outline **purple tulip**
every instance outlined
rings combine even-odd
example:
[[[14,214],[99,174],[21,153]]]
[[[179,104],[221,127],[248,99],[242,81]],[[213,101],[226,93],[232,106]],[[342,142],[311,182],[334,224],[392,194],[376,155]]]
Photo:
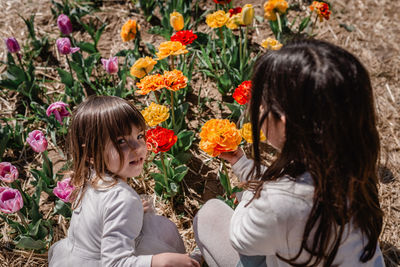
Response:
[[[20,192],[16,189],[5,187],[0,187],[0,211],[4,212],[5,213],[13,213],[19,211],[23,206],[23,200]]]
[[[20,47],[18,42],[14,37],[10,37],[10,38],[5,39],[5,41],[7,48],[10,53],[16,53],[20,51]]]
[[[17,169],[15,166],[8,162],[1,162],[0,165],[0,180],[7,183],[11,183],[18,178],[19,174]]]
[[[57,20],[57,25],[60,30],[64,35],[68,35],[72,33],[72,25],[70,20],[69,17],[64,14],[60,14]]]
[[[118,58],[116,57],[110,57],[108,60],[103,58],[101,60],[102,63],[104,68],[105,68],[106,72],[110,74],[117,73],[118,71]]]
[[[70,178],[66,178],[66,179],[57,182],[57,186],[53,189],[53,193],[64,202],[69,202],[72,193],[75,188],[74,186],[70,184]]]
[[[71,47],[71,43],[69,39],[70,38],[60,38],[56,40],[56,44],[59,52],[62,54],[67,55],[71,53],[74,53],[80,50],[80,48],[78,47]]]
[[[69,105],[61,101],[58,102],[52,103],[47,109],[46,114],[47,116],[51,116],[51,114],[54,114],[57,120],[62,124],[63,124],[62,121],[64,117],[66,117],[70,116],[70,114],[68,110],[65,108]]]
[[[40,153],[40,152],[44,152],[47,148],[48,144],[46,139],[42,131],[38,130],[34,130],[28,134],[28,138],[26,140],[35,152]]]

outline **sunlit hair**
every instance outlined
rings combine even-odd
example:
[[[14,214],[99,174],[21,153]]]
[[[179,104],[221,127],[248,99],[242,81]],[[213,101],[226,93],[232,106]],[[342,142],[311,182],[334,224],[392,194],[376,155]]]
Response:
[[[118,97],[110,96],[90,96],[85,101],[78,105],[73,115],[69,128],[67,144],[68,155],[72,162],[72,171],[71,182],[76,188],[72,196],[74,209],[78,206],[88,183],[90,183],[95,187],[99,179],[103,180],[104,174],[108,172],[106,166],[107,160],[105,150],[106,144],[110,141],[118,152],[120,159],[120,168],[123,166],[124,156],[121,149],[118,145],[118,137],[130,135],[133,126],[137,127],[141,130],[146,130],[146,124],[144,119],[140,112],[132,104],[125,100]],[[114,184],[117,183],[118,177],[111,175],[114,179]]]
[[[380,146],[376,123],[373,94],[368,73],[356,57],[343,49],[328,43],[316,40],[294,40],[278,51],[271,51],[261,57],[256,63],[252,82],[253,86],[250,107],[255,165],[253,170],[262,182],[252,182],[255,198],[259,197],[264,181],[274,181],[285,175],[290,176],[294,180],[306,171],[311,174],[315,188],[312,208],[307,221],[298,254],[292,258],[286,259],[277,254],[278,257],[294,266],[331,266],[337,253],[347,223],[352,222],[368,240],[360,257],[361,263],[371,259],[375,252],[378,238],[382,228],[382,212],[378,198],[377,164]],[[260,170],[261,159],[260,152],[260,128],[270,112],[278,119],[284,114],[286,121],[285,131],[286,141],[277,158],[263,174]],[[311,256],[304,262],[296,262],[305,250]],[[264,107],[265,113],[260,115],[260,105]]]

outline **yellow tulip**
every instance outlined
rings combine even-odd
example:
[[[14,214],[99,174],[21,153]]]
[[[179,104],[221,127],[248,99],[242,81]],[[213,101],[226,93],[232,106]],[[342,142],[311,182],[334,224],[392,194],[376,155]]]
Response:
[[[179,31],[183,29],[184,27],[184,19],[182,15],[178,12],[174,12],[170,14],[170,24],[175,31]]]
[[[253,143],[252,132],[252,130],[251,123],[245,123],[241,129],[240,128],[240,133],[243,138],[244,139],[245,139],[247,143]],[[260,131],[260,140],[261,142],[266,141],[266,138],[262,131]]]
[[[207,15],[206,20],[207,25],[212,28],[219,28],[225,25],[227,22],[229,18],[229,12],[227,15],[223,10],[219,10],[211,14]]]
[[[156,126],[157,125],[163,122],[169,118],[169,111],[168,107],[161,105],[152,102],[149,107],[146,108],[141,112],[147,123],[150,127]]]
[[[267,49],[273,50],[277,50],[281,49],[283,45],[278,41],[275,39],[269,37],[263,41],[261,45],[261,46]]]
[[[142,78],[150,72],[154,67],[154,66],[157,62],[157,61],[149,57],[145,57],[137,60],[131,68],[130,70],[130,74],[138,78]]]
[[[241,21],[243,25],[251,25],[253,21],[254,15],[254,9],[252,5],[251,4],[247,4],[243,6],[241,14]]]
[[[171,55],[176,55],[185,54],[189,52],[190,51],[186,50],[186,46],[184,45],[181,44],[183,43],[176,41],[165,41],[167,42],[162,42],[159,46],[159,50],[156,54],[159,60],[163,59]]]

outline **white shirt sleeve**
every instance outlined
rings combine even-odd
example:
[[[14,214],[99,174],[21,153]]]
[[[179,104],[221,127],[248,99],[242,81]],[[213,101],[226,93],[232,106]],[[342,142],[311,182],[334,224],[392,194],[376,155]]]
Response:
[[[101,241],[101,260],[103,266],[121,266],[150,267],[151,265],[152,255],[135,256],[135,240],[139,235],[142,228],[143,220],[143,207],[141,201],[138,196],[133,194],[127,190],[120,189],[116,190],[112,190],[104,199],[104,205],[107,206],[103,215],[103,233]]]

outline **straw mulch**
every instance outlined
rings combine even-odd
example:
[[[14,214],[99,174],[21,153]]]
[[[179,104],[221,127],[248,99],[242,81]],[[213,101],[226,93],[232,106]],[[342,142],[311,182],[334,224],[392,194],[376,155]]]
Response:
[[[317,38],[330,41],[345,48],[358,56],[370,72],[372,82],[375,93],[377,115],[382,147],[380,168],[381,180],[380,192],[381,204],[385,213],[383,229],[380,242],[387,266],[400,266],[400,107],[399,71],[400,61],[400,28],[398,27],[400,2],[388,0],[354,0],[350,2],[342,0],[332,0],[333,12],[330,20],[319,25]],[[194,159],[189,163],[190,170],[185,182],[185,199],[178,209],[172,209],[170,204],[160,201],[155,196],[155,205],[157,213],[167,216],[176,223],[184,239],[188,252],[195,246],[191,223],[194,215],[204,201],[221,193],[221,188],[216,180],[217,162],[205,163],[206,155],[194,148]],[[53,42],[58,36],[58,30],[50,9],[52,3],[48,0],[9,0],[0,2],[0,37],[16,36],[21,45],[27,38],[27,28],[18,14],[27,18],[32,14],[36,14],[35,24],[38,36],[48,35]],[[99,45],[103,57],[108,57],[129,46],[120,41],[119,30],[122,24],[130,17],[137,19],[142,27],[142,36],[144,41],[156,45],[163,41],[162,37],[147,34],[146,30],[151,25],[143,20],[143,16],[131,13],[133,7],[130,1],[104,1],[104,5],[96,15],[108,23]],[[47,256],[26,251],[12,250],[7,247],[7,232],[9,228],[0,221],[0,232],[3,236],[0,241],[0,266],[47,266]],[[132,186],[140,193],[154,195],[153,182],[146,179],[132,180]],[[0,116],[15,115],[15,98],[11,99],[0,97]],[[265,23],[256,22],[257,26],[253,33],[252,41],[259,44],[262,40],[271,35]],[[58,218],[58,223],[55,229],[54,242],[65,236],[68,223],[62,218]],[[38,72],[51,79],[59,80],[54,65],[49,68],[37,67]],[[192,83],[195,99],[204,81],[200,76],[195,74]],[[262,16],[261,9],[263,1],[250,0],[248,1],[235,1],[237,6],[249,2],[255,6],[257,14]],[[220,97],[212,88],[202,88],[200,97],[211,96]],[[192,121],[200,121],[202,113],[192,105]],[[49,94],[63,88],[60,83],[47,85]],[[216,116],[221,114],[218,108],[210,105],[208,112]],[[5,61],[6,51],[4,44],[0,50],[0,59]],[[212,1],[208,0],[201,3],[202,8],[206,8]],[[53,47],[53,53],[64,67],[63,62]],[[75,39],[89,38],[76,32]],[[49,211],[52,207],[44,202],[43,209]],[[199,27],[203,31],[210,32],[207,27]],[[57,160],[57,153],[53,153],[53,161]],[[37,164],[36,159],[31,159],[32,165]],[[31,166],[24,166],[26,172]],[[0,68],[0,73],[4,71],[4,66]],[[24,184],[29,187],[29,181]],[[193,128],[198,127],[189,123]],[[299,2],[310,2],[305,0]]]

